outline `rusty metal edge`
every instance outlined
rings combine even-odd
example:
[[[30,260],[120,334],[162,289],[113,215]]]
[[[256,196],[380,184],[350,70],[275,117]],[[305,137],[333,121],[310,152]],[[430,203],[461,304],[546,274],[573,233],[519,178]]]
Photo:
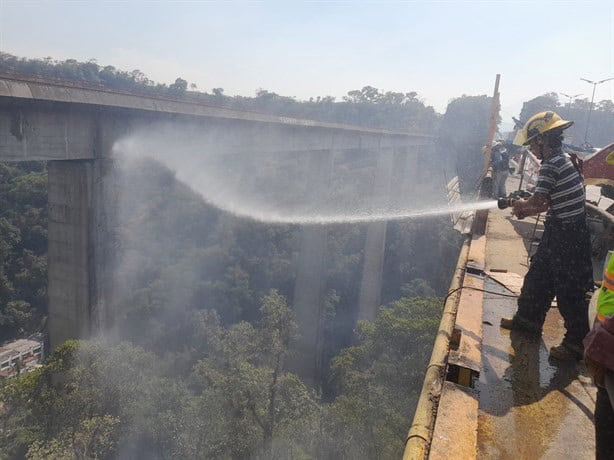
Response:
[[[421,460],[427,458],[431,442],[438,404],[443,386],[449,351],[449,344],[454,326],[464,277],[472,236],[468,234],[463,243],[448,293],[452,292],[446,300],[442,316],[429,363],[427,367],[422,389],[416,409],[413,421],[408,433],[403,458],[405,460]]]

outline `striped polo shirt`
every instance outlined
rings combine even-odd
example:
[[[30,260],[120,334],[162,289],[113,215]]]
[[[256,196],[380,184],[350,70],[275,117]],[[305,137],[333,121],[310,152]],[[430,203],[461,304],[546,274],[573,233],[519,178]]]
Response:
[[[576,168],[569,158],[561,152],[546,160],[543,161],[539,171],[537,183],[534,192],[548,195],[550,199],[550,206],[547,216],[549,218],[554,218],[563,222],[572,222],[577,220],[585,215],[585,192],[583,180]]]

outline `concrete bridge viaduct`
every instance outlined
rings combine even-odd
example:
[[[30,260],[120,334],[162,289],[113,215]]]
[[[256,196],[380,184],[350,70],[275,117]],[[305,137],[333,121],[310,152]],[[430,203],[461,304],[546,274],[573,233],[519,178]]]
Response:
[[[105,245],[106,234],[112,232],[115,201],[112,146],[118,139],[136,129],[162,121],[170,121],[193,125],[226,153],[249,152],[254,155],[277,150],[317,153],[313,179],[313,190],[325,190],[330,179],[332,158],[335,152],[349,150],[368,150],[377,154],[375,182],[364,186],[388,185],[392,195],[409,191],[398,188],[404,174],[416,174],[419,155],[429,151],[433,141],[429,136],[288,118],[211,106],[184,100],[176,100],[129,94],[46,81],[0,78],[0,161],[48,161],[49,222],[48,233],[48,331],[52,347],[70,338],[86,337],[104,329],[113,313],[107,303],[105,293],[112,288],[110,269],[112,256]],[[314,310],[321,304],[323,266],[327,233],[326,226],[312,226],[303,229],[293,304],[302,335],[299,345],[306,365],[318,368],[316,345],[319,341],[320,317]],[[368,226],[364,252],[362,288],[359,297],[359,318],[373,318],[379,305],[386,227],[386,223],[373,223]]]

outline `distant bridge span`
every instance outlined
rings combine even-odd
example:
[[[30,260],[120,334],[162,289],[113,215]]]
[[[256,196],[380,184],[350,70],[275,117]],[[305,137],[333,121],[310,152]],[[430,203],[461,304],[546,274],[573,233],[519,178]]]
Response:
[[[374,185],[389,184],[391,194],[405,192],[394,185],[403,182],[398,176],[417,170],[406,165],[409,160],[416,166],[420,154],[430,150],[434,140],[432,136],[277,116],[208,105],[192,101],[131,94],[61,82],[0,76],[0,161],[48,161],[49,185],[48,277],[49,335],[52,347],[70,338],[86,337],[104,329],[112,320],[113,313],[104,292],[110,289],[112,263],[104,242],[113,225],[114,189],[112,149],[115,142],[136,129],[169,122],[191,127],[207,138],[222,152],[319,152],[313,180],[314,188],[326,188],[330,175],[332,154],[339,151],[366,150],[374,152],[378,157]],[[322,274],[327,232],[325,227],[306,227],[303,232],[301,256],[296,268],[297,279],[293,304],[302,332],[301,347],[306,360],[318,368],[316,346],[320,329],[319,318],[311,309],[321,303]],[[368,226],[359,305],[359,318],[374,318],[379,304],[386,223],[375,223]]]
[[[370,149],[426,146],[432,142],[432,136],[293,118],[213,106],[188,100],[170,99],[75,86],[65,86],[52,82],[46,84],[39,81],[4,79],[0,78],[0,161],[93,159],[109,157],[112,143],[127,132],[155,121],[165,121],[197,124],[204,132],[210,131],[217,136],[227,132],[231,134],[217,139],[221,147],[229,150],[274,151],[282,146],[284,151],[307,151],[327,149]],[[231,124],[233,129],[220,132],[219,127],[227,128]]]

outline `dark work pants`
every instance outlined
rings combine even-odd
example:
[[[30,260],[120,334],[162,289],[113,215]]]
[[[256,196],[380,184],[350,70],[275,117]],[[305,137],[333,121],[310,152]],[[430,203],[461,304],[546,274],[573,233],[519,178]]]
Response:
[[[614,459],[614,411],[607,392],[605,388],[598,387],[597,397],[596,401],[594,417],[595,423],[596,449],[596,456],[597,460],[609,460]]]
[[[564,320],[566,331],[564,342],[571,345],[582,346],[582,340],[589,330],[588,317],[588,301],[586,293],[593,290],[592,268],[590,252],[590,240],[588,227],[584,218],[578,223],[564,224],[549,218],[546,222],[542,239],[535,254],[532,258],[529,270],[525,278],[518,301],[517,315],[541,327],[554,297],[556,296],[559,310]]]
[[[494,171],[493,196],[495,199],[499,198],[503,198],[507,196],[506,189],[506,181],[508,177],[508,171],[507,169],[503,171]]]

